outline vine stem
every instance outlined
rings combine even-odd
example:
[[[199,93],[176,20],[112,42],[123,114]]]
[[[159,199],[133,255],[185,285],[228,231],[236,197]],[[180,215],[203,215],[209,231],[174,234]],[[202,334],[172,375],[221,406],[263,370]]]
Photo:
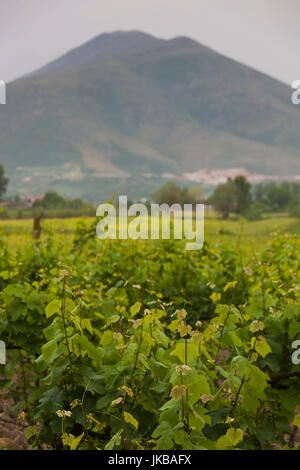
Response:
[[[135,372],[137,367],[138,357],[140,352],[141,346],[143,339],[143,323],[142,321],[141,328],[141,336],[138,344],[138,348],[135,360],[134,367],[132,372],[131,377],[132,378]]]
[[[224,330],[230,314],[231,312],[231,307],[229,307],[224,323],[223,323],[220,335],[219,344],[218,342],[218,347],[214,363],[214,366],[215,368],[216,364],[219,354],[221,347]]]
[[[238,283],[236,283],[233,289],[231,301],[231,305],[230,305],[225,319],[221,329],[220,338],[218,345],[218,347],[214,363],[214,368],[216,365],[216,364],[219,354],[221,347],[224,330],[228,320],[229,316],[231,312],[231,306],[233,303],[234,298],[236,290],[237,284]]]
[[[188,361],[187,346],[187,338],[185,335],[185,365],[188,365]],[[189,412],[187,408],[187,430],[189,433]],[[189,396],[188,389],[186,389],[186,397],[188,403]],[[182,372],[181,374],[181,379],[182,377]]]
[[[237,404],[238,399],[242,388],[244,384],[246,377],[246,375],[244,375],[240,384],[239,388],[237,392],[233,406],[233,410],[234,410]],[[252,348],[250,352],[248,357],[248,361],[250,361],[252,357],[253,352],[255,351],[255,347],[257,342],[257,337],[255,337],[255,340]]]
[[[20,361],[22,372],[23,391],[25,403],[25,406],[27,415],[27,419],[30,425],[31,424],[32,424],[30,419],[29,410],[28,400],[26,390],[26,381],[24,365],[23,360],[21,356],[21,352],[19,352]]]
[[[64,278],[63,283],[63,288],[61,304],[61,311],[63,322],[65,336],[66,346],[67,348],[70,365],[71,372],[73,375],[72,364],[71,353],[70,351],[68,337],[67,332],[67,328],[65,316],[65,292],[66,282],[66,278]]]
[[[264,266],[264,270],[262,280],[262,292],[263,308],[263,312],[265,316],[265,280],[266,270],[266,266]],[[246,375],[244,375],[242,379],[241,383],[237,392],[233,407],[233,409],[235,409],[240,393],[245,381]],[[257,341],[257,337],[255,337],[255,340],[252,349],[251,349],[248,357],[248,361],[250,361],[252,357],[254,350],[255,352],[255,348]]]
[[[86,393],[91,379],[90,379],[87,384],[84,391],[82,398],[81,403],[82,412],[85,424],[85,432],[87,440],[89,451],[92,448],[89,436],[88,425],[88,424],[85,407],[84,406],[84,402]]]
[[[184,423],[185,416],[184,407],[184,399],[182,394],[181,400],[182,414],[182,422]],[[182,385],[184,385],[183,380],[182,371],[180,371],[181,386]]]
[[[124,448],[126,451],[127,447],[127,422],[126,422],[124,413],[125,411],[125,403],[126,397],[125,395],[122,401],[122,409],[123,427],[123,442]]]

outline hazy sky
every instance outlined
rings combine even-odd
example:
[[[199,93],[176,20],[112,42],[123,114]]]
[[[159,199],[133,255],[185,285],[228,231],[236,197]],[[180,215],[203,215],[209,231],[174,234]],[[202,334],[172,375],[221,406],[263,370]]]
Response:
[[[300,56],[299,52],[300,36],[300,0],[0,0],[0,79],[8,81],[32,71],[102,32],[137,29],[147,32],[162,38],[169,38],[179,35],[188,36],[224,54],[288,83],[300,78]]]

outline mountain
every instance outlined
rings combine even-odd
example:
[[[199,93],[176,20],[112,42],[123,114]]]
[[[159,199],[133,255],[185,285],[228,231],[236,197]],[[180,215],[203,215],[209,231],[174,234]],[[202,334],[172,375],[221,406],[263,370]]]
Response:
[[[241,168],[259,175],[290,178],[300,174],[300,108],[291,104],[291,89],[286,85],[248,67],[221,55],[186,37],[163,40],[138,31],[118,32],[101,35],[29,75],[8,85],[6,106],[0,105],[0,158],[11,178],[10,191],[22,194],[39,194],[52,187],[65,195],[80,196],[93,200],[110,196],[115,191],[125,191],[132,197],[148,196],[167,177],[184,181],[184,173],[192,174],[204,170]]]

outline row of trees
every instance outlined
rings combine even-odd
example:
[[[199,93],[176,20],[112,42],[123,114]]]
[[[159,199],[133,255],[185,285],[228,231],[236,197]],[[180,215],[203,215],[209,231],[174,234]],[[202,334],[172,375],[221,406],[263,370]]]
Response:
[[[300,194],[300,184],[296,182],[289,182],[285,181],[278,184],[271,182],[264,184],[260,184],[255,186],[253,194],[253,198],[255,203],[264,205],[264,206],[272,209],[272,211],[288,210],[299,206]]]
[[[264,212],[287,212],[298,216],[300,204],[300,184],[295,182],[290,182],[284,181],[280,183],[271,182],[258,184],[253,186],[248,182],[244,176],[238,176],[234,179],[230,179],[225,183],[217,186],[209,201],[218,211],[222,213],[223,218],[228,218],[230,213],[235,213],[251,217],[258,217]]]
[[[79,210],[90,206],[91,205],[84,202],[80,198],[73,199],[68,199],[63,197],[54,191],[46,192],[43,199],[35,201],[32,208],[44,210],[67,209],[77,209]]]
[[[221,213],[224,219],[228,218],[231,213],[252,217],[258,217],[264,212],[271,212],[286,211],[295,214],[299,213],[300,201],[300,184],[287,182],[276,183],[272,182],[253,185],[241,174],[233,179],[229,178],[226,183],[220,184],[216,187],[212,195],[205,200],[203,191],[199,187],[189,188],[180,188],[174,182],[169,182],[164,185],[155,192],[152,197],[155,202],[160,204],[165,203],[171,205],[175,203],[183,204],[192,203],[192,204],[205,202],[213,206],[217,211]]]
[[[230,179],[224,184],[221,184],[217,186],[212,196],[205,201],[204,193],[200,187],[184,188],[180,188],[173,182],[169,182],[165,184],[155,192],[152,196],[154,202],[159,204],[166,203],[169,205],[176,203],[181,205],[185,204],[208,203],[213,205],[217,210],[221,212],[223,217],[227,218],[231,212],[235,212],[239,214],[244,214],[248,209],[251,202],[251,185],[244,176],[237,176],[234,180]]]
[[[203,203],[205,199],[204,194],[201,188],[199,187],[185,188],[181,188],[173,182],[168,182],[152,194],[153,201],[158,204],[162,204],[165,203],[171,206],[172,204],[176,203],[181,205],[186,204],[197,204]]]
[[[51,218],[52,217],[66,217],[89,216],[95,216],[95,209],[92,204],[87,203],[78,198],[72,199],[65,198],[53,191],[49,191],[51,192],[46,192],[42,200],[35,201],[32,207],[35,215]]]

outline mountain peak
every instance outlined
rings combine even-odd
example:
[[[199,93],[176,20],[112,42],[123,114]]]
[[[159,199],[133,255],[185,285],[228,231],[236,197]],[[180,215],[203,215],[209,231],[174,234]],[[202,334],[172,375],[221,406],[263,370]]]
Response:
[[[184,36],[178,36],[169,40],[168,42],[173,44],[177,46],[178,47],[199,47],[200,45],[198,42],[188,37]]]
[[[78,47],[73,49],[54,61],[44,66],[35,73],[40,73],[63,70],[115,60],[123,61],[138,56],[144,57],[152,51],[165,51],[169,49],[173,50],[194,49],[202,47],[199,43],[185,36],[179,36],[168,40],[157,38],[147,33],[137,30],[131,30],[127,31],[119,30],[102,33]]]
[[[136,30],[130,31],[117,31],[103,33],[99,35],[80,46],[68,52],[56,60],[38,70],[38,73],[42,72],[55,71],[93,64],[116,59],[121,60],[137,54],[143,54],[164,44],[166,41]]]

